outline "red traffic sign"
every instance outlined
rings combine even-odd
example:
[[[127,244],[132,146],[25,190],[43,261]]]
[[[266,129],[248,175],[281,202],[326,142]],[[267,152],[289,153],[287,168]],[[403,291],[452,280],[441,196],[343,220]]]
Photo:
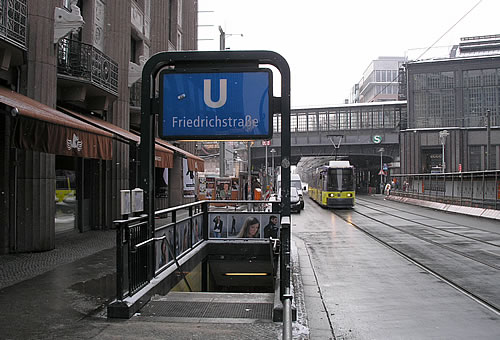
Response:
[[[384,170],[380,170],[378,174],[379,175],[386,175],[386,172]]]

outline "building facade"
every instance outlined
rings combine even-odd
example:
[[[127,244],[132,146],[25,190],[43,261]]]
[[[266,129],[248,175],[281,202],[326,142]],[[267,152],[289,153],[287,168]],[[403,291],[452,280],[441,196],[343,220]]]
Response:
[[[0,253],[43,251],[55,248],[55,232],[75,229],[81,231],[111,228],[115,219],[120,218],[120,190],[128,190],[138,186],[138,147],[140,143],[140,97],[137,96],[143,63],[152,55],[160,51],[193,50],[197,49],[197,0],[152,1],[148,0],[13,0],[0,2],[0,9],[3,20],[0,24],[0,130],[2,137],[0,144],[0,240]],[[191,172],[202,171],[204,162],[194,155],[195,143],[181,143],[174,145],[158,140],[155,147],[156,185],[157,189],[156,208],[164,208],[189,202],[195,199],[183,194],[183,160],[187,158]]]
[[[462,38],[460,44],[452,48],[449,58],[433,60],[409,62],[405,67],[406,71],[405,83],[401,84],[403,88],[407,87],[408,119],[408,128],[401,132],[401,167],[403,173],[411,173],[472,171],[490,169],[500,169],[500,35]]]
[[[398,73],[400,68],[405,61],[405,57],[395,57],[383,56],[371,62],[364,72],[360,82],[354,85],[351,91],[349,102],[352,103],[364,103],[386,101],[393,101],[398,100]]]

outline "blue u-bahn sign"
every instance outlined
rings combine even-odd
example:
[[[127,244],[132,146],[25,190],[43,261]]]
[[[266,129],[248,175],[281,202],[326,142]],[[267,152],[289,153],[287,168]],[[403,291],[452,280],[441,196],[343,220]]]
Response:
[[[160,132],[161,138],[169,140],[218,140],[241,139],[261,139],[272,138],[272,128],[271,102],[272,94],[272,72],[264,68],[253,71],[237,72],[203,72],[183,73],[168,71],[162,72],[160,76],[160,99],[161,115]]]

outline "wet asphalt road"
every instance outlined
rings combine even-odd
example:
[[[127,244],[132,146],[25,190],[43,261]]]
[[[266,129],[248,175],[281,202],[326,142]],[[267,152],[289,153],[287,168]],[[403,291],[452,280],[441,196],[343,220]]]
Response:
[[[311,329],[311,339],[337,338],[344,339],[500,339],[500,315],[475,301],[463,293],[374,239],[353,225],[357,225],[398,249],[443,275],[474,291],[495,305],[500,294],[498,259],[498,237],[500,230],[497,222],[451,214],[384,200],[380,197],[360,197],[359,204],[352,210],[331,211],[323,209],[307,198],[305,210],[300,214],[294,214],[292,218],[294,240],[298,251],[305,290],[306,309]],[[408,232],[423,234],[425,239],[417,238]],[[384,224],[398,226],[398,230]],[[439,229],[425,227],[422,223]]]

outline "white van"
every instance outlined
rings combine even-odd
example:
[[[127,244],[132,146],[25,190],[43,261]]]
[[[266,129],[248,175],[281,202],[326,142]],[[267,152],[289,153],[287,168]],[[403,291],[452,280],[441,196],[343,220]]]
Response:
[[[300,199],[300,209],[304,209],[304,204],[303,185],[299,174],[291,174],[290,182],[291,186],[296,188]],[[277,179],[277,184],[278,192],[280,192],[281,186],[281,175],[279,175]]]

